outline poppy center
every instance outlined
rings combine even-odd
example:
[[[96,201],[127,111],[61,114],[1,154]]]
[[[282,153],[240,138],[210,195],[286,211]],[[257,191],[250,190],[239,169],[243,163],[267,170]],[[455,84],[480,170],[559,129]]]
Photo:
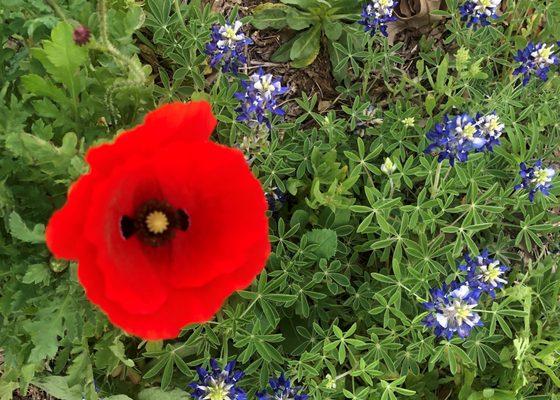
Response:
[[[170,204],[165,201],[157,200],[149,200],[139,206],[133,217],[125,215],[121,217],[120,224],[121,235],[127,240],[135,234],[142,243],[153,247],[157,247],[169,241],[174,237],[176,228],[182,231],[187,231],[189,224],[189,218],[185,211],[181,209],[175,209]]]
[[[154,211],[147,216],[145,222],[148,229],[151,233],[156,234],[162,234],[168,229],[169,225],[169,221],[167,217],[164,212],[158,211]]]

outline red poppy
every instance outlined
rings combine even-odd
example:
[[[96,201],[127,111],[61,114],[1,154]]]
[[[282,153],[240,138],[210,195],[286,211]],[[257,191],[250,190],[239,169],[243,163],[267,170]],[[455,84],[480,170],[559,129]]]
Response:
[[[119,135],[114,142],[91,148],[85,155],[91,169],[71,187],[66,204],[52,216],[46,231],[47,244],[56,257],[78,261],[78,275],[88,298],[105,312],[113,323],[129,333],[151,340],[176,337],[185,325],[209,320],[232,292],[247,287],[263,268],[270,251],[265,196],[259,182],[252,174],[241,152],[208,140],[217,122],[207,102],[170,103],[147,115],[144,124]]]

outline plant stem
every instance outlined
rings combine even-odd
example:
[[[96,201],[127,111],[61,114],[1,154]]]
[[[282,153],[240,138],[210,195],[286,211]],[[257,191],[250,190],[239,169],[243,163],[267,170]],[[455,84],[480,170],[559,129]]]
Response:
[[[58,5],[55,0],[45,0],[46,3],[52,8],[56,15],[57,15],[63,20],[67,22],[67,18],[62,9]]]
[[[432,199],[436,197],[437,195],[440,180],[440,176],[442,167],[442,163],[438,161],[438,164],[432,186],[431,191],[431,197]]]

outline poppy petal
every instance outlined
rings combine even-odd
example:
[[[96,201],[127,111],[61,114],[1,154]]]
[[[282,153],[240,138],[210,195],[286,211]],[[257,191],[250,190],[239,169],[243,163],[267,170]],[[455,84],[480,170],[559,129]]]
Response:
[[[66,204],[52,215],[46,229],[46,243],[51,252],[58,258],[67,259],[75,259],[78,255],[81,242],[75,239],[81,237],[84,221],[84,219],[77,216],[84,215],[95,179],[91,173],[83,176],[69,188]]]
[[[114,142],[104,144],[90,149],[86,155],[86,160],[92,168],[105,172],[109,171],[123,161],[132,156],[136,157],[151,154],[154,150],[171,143],[184,142],[189,143],[208,140],[217,123],[212,113],[210,104],[204,101],[181,103],[177,102],[165,105],[149,113],[146,117],[143,124],[138,126],[131,130],[123,132],[117,136]]]

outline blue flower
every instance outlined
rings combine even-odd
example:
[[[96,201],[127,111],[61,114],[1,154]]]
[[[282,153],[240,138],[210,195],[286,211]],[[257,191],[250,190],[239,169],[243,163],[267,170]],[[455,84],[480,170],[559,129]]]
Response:
[[[481,292],[464,283],[453,282],[450,286],[444,284],[441,289],[435,288],[430,290],[432,301],[422,304],[430,313],[422,322],[428,327],[433,328],[436,335],[450,339],[456,334],[462,338],[468,337],[474,327],[483,325],[480,316],[473,310],[477,305]]]
[[[552,180],[556,172],[553,168],[543,168],[542,160],[538,159],[532,167],[528,167],[525,163],[520,163],[520,169],[519,174],[522,180],[520,184],[515,185],[514,190],[525,189],[529,189],[529,200],[533,203],[535,194],[540,191],[546,196],[549,195],[552,184]]]
[[[278,379],[273,378],[269,380],[269,384],[272,391],[272,395],[270,395],[266,389],[256,394],[258,400],[306,400],[310,397],[306,394],[302,393],[303,388],[299,386],[292,386],[290,380],[285,378],[283,372]]]
[[[558,57],[554,52],[554,44],[548,46],[544,43],[538,43],[536,44],[530,43],[522,50],[518,50],[517,56],[514,56],[514,60],[522,64],[514,70],[513,75],[523,75],[523,85],[526,85],[529,81],[532,74],[538,76],[541,80],[546,81],[548,78],[548,73],[552,65],[558,65],[560,61]]]
[[[476,124],[479,130],[482,134],[486,142],[484,146],[484,150],[493,151],[494,146],[500,145],[500,141],[499,139],[503,132],[505,126],[500,120],[495,112],[487,115],[477,114],[476,120]]]
[[[461,20],[467,22],[467,27],[476,27],[476,25],[486,26],[490,24],[489,18],[494,19],[498,18],[497,12],[499,5],[500,7],[501,0],[468,0],[459,7],[459,11],[461,15]]]
[[[215,25],[212,27],[211,40],[206,46],[206,53],[211,56],[210,65],[214,68],[222,62],[222,72],[231,72],[237,75],[239,67],[247,62],[244,52],[246,46],[254,43],[251,39],[247,37],[240,30],[243,24],[239,21],[235,21],[233,24]]]
[[[462,114],[457,116],[445,116],[443,123],[436,124],[435,128],[427,133],[427,138],[433,142],[426,148],[425,152],[430,153],[435,150],[439,150],[438,162],[441,162],[447,158],[453,167],[455,160],[462,162],[467,161],[469,152],[482,149],[487,143],[485,136],[476,120],[467,114]]]
[[[237,121],[247,121],[252,125],[259,125],[264,123],[270,129],[271,125],[268,113],[281,116],[286,113],[277,105],[277,97],[287,92],[288,88],[281,85],[281,78],[274,78],[272,74],[265,74],[261,67],[257,72],[249,77],[249,80],[241,82],[244,91],[236,93],[235,97],[241,101],[241,105],[236,109],[238,113]]]
[[[459,265],[458,269],[467,272],[467,282],[470,287],[476,290],[487,293],[493,298],[495,297],[495,290],[503,287],[508,281],[504,279],[505,273],[510,269],[506,266],[501,264],[500,261],[490,258],[488,250],[485,249],[477,256],[472,259],[468,253],[464,255],[465,264]]]
[[[247,398],[245,391],[235,386],[244,375],[244,371],[234,371],[236,362],[232,361],[226,364],[225,368],[222,370],[215,359],[210,360],[211,371],[208,371],[201,367],[196,368],[200,381],[191,383],[189,386],[193,389],[192,398],[198,400],[246,400]]]
[[[364,5],[362,10],[361,19],[359,23],[364,26],[365,31],[370,33],[371,36],[374,36],[378,29],[384,36],[388,37],[387,27],[387,23],[398,19],[393,15],[394,9],[398,3],[396,0],[374,0]]]

